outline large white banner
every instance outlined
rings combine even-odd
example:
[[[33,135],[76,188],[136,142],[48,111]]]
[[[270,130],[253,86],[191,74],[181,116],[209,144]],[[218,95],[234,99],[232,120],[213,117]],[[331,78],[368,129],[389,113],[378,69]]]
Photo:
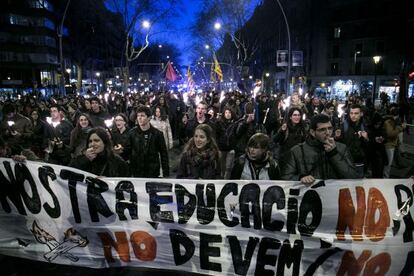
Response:
[[[101,178],[72,168],[32,162],[16,163],[9,159],[0,159],[0,254],[21,257],[46,262],[98,268],[124,266],[132,266],[196,272],[205,274],[254,275],[408,275],[414,271],[414,255],[413,238],[414,224],[410,211],[413,194],[413,179],[380,180],[376,179],[321,181],[310,187],[287,181],[224,181],[165,179]]]

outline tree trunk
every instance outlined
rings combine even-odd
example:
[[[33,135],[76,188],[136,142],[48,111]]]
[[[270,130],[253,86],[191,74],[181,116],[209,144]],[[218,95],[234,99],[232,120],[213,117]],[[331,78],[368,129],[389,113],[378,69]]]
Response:
[[[122,71],[123,73],[123,90],[124,94],[128,93],[129,81],[129,62],[127,58],[126,60],[126,64]]]
[[[82,66],[80,64],[76,64],[77,72],[77,80],[76,89],[79,94],[81,92],[82,84]]]

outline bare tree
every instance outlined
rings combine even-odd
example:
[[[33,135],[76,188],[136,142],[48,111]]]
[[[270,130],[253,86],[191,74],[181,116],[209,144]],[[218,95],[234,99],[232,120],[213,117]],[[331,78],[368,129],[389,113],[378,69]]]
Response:
[[[130,63],[137,59],[148,47],[150,42],[150,37],[157,33],[157,25],[161,25],[165,28],[169,26],[170,20],[174,14],[178,6],[181,4],[181,0],[107,0],[107,3],[111,9],[122,15],[125,28],[124,39],[125,37],[124,59],[123,82],[123,89],[126,93],[129,83],[129,71]],[[147,26],[142,25],[145,19],[148,21]]]
[[[235,65],[241,66],[250,60],[258,48],[258,40],[256,35],[246,32],[244,27],[252,13],[254,1],[250,0],[242,0],[238,1],[228,0],[203,0],[203,9],[198,13],[196,21],[192,31],[193,31],[194,36],[206,41],[206,43],[217,44],[223,44],[225,39],[226,34],[230,36],[233,44],[236,50]],[[214,31],[214,26],[215,22],[221,23],[221,29]],[[229,59],[232,54],[228,53]]]

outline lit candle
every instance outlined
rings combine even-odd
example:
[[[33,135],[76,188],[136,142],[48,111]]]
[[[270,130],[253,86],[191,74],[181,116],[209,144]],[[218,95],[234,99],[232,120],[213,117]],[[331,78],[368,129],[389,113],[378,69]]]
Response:
[[[111,128],[113,124],[113,118],[114,120],[113,116],[111,119],[108,119],[104,121],[104,122],[106,126],[106,127]]]

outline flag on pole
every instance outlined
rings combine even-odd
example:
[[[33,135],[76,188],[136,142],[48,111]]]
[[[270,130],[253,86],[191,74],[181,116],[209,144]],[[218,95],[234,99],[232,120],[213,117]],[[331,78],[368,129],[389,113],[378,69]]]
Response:
[[[214,71],[217,75],[217,78],[219,82],[223,81],[223,74],[219,63],[216,56],[215,55],[213,56],[214,60]]]
[[[174,70],[170,61],[167,64],[166,74],[166,78],[170,81],[175,81],[177,78],[177,76]]]
[[[188,90],[193,90],[194,86],[194,82],[191,70],[190,71],[190,66],[188,66],[187,74]]]
[[[215,66],[214,68],[214,63],[211,64],[210,80],[212,82],[216,82],[216,74],[214,70]]]

